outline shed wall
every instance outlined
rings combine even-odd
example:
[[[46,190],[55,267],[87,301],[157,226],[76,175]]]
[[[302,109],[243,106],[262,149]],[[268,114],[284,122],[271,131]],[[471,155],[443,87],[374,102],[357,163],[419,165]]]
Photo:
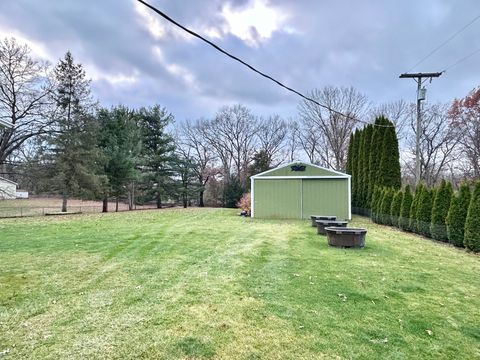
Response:
[[[308,218],[313,214],[335,215],[340,219],[349,219],[350,215],[349,208],[349,183],[348,178],[331,179],[327,178],[307,179],[266,179],[256,178],[254,182],[254,216],[260,218],[276,218],[293,219]]]

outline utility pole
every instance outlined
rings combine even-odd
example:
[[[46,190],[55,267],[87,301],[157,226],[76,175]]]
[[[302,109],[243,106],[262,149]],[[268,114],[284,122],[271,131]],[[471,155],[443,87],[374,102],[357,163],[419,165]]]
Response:
[[[435,72],[433,73],[405,73],[400,75],[399,78],[413,78],[417,83],[417,111],[416,134],[415,164],[415,182],[418,183],[421,177],[420,151],[421,133],[421,101],[426,99],[426,89],[422,86],[424,81],[426,81],[422,79],[430,79],[430,83],[434,77],[436,78],[440,76],[443,72]]]

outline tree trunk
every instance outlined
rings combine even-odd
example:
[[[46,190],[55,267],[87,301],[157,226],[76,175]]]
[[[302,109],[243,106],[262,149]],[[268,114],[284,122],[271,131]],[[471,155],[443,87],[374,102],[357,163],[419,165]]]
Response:
[[[106,194],[103,199],[103,203],[102,212],[106,213],[107,211],[108,213],[108,198]]]
[[[116,207],[115,212],[118,212],[119,208],[119,199],[117,195],[116,200]]]
[[[204,190],[201,190],[199,193],[199,207],[203,207],[205,206],[204,203]]]
[[[159,210],[162,206],[161,201],[160,186],[160,182],[158,182],[157,187],[157,197],[156,199],[157,203],[157,207]]]
[[[63,212],[67,212],[67,195],[65,194],[63,194],[62,201],[62,209],[61,211]]]
[[[187,198],[185,194],[183,194],[182,197],[183,203],[183,207],[186,208],[187,208]]]

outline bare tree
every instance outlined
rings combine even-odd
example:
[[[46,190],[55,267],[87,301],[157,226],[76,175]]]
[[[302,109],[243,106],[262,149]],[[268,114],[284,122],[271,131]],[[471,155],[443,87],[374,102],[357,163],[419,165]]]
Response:
[[[246,181],[248,176],[248,167],[251,161],[255,148],[255,135],[258,129],[258,125],[255,118],[249,109],[241,105],[235,105],[221,108],[214,119],[208,123],[204,130],[204,135],[208,142],[215,150],[222,164],[224,175],[228,181],[232,176],[237,175],[242,185],[246,185]]]
[[[377,106],[372,108],[370,112],[372,119],[382,115],[392,122],[394,123],[397,136],[399,143],[402,143],[402,140],[406,137],[409,130],[410,118],[411,120],[412,106],[415,112],[415,104],[409,103],[402,99],[402,100],[395,101],[381,104]]]
[[[476,179],[480,178],[480,88],[472,90],[465,98],[455,100],[452,105],[449,111],[449,115],[452,122],[452,126],[458,128],[460,135],[460,146],[464,163],[464,175],[467,177],[472,177]]]
[[[299,149],[301,144],[301,140],[300,136],[301,134],[298,122],[294,120],[290,120],[288,124],[288,129],[286,137],[286,144],[285,151],[287,160],[290,162],[297,160],[297,152]]]
[[[265,119],[261,118],[259,121],[257,132],[256,134],[258,139],[259,146],[258,151],[262,151],[266,156],[269,166],[277,166],[283,159],[282,152],[286,145],[285,141],[287,136],[288,130],[287,123],[276,114]]]
[[[311,148],[309,157],[315,152],[318,156],[320,162],[326,166],[338,170],[344,170],[346,163],[346,156],[350,135],[357,123],[355,119],[364,117],[366,113],[368,104],[366,96],[360,93],[352,87],[337,87],[327,86],[321,90],[315,89],[308,95],[320,103],[324,104],[330,108],[347,115],[343,116],[335,112],[321,107],[310,101],[304,100],[300,103],[299,108],[300,119],[303,123],[304,127],[311,127],[311,131],[318,133],[321,146],[316,146],[312,152]]]
[[[435,104],[425,107],[422,111],[422,128],[420,149],[421,179],[429,185],[433,185],[439,181],[440,177],[444,176],[450,165],[456,160],[455,151],[459,141],[458,130],[450,124],[448,117],[448,106],[441,104]],[[409,150],[413,159],[415,152],[415,135],[409,141]],[[416,116],[412,113],[410,121],[410,126],[413,133],[416,134]],[[413,171],[413,165],[408,161],[406,170]]]
[[[183,123],[181,127],[180,144],[179,148],[182,149],[187,148],[186,152],[194,161],[193,171],[199,184],[198,198],[200,207],[204,207],[204,194],[206,185],[210,177],[210,166],[215,159],[215,155],[205,136],[204,138],[206,128],[208,125],[208,121],[204,119],[200,119],[193,122],[188,120]]]
[[[19,45],[14,38],[0,41],[0,119],[8,121],[14,125],[13,129],[0,129],[0,164],[4,163],[7,158],[19,149],[29,140],[44,133],[51,124],[46,119],[44,111],[48,101],[49,86],[47,79],[47,64],[35,60],[31,57],[29,48],[25,45]]]

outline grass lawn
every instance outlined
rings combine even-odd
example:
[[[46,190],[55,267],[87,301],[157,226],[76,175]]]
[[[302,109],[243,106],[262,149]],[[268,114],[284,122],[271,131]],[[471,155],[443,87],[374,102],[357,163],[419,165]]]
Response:
[[[274,221],[239,218],[234,211],[218,209],[192,209],[85,215],[66,217],[8,219],[0,221],[0,359],[73,359],[353,359],[480,359],[480,257],[389,228],[373,224],[366,218],[356,218],[352,225],[368,227],[367,246],[362,250],[346,250],[327,247],[325,237],[317,236],[309,221]]]

